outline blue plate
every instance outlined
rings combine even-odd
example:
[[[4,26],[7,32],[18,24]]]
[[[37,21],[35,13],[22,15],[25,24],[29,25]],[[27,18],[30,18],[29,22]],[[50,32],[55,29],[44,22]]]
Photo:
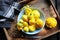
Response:
[[[43,12],[41,11],[43,10],[38,9],[40,10],[37,9],[40,13],[40,19],[42,19],[44,23],[43,27],[34,31],[35,32],[24,32],[24,31],[23,29],[22,32],[23,32],[26,34],[33,35],[38,33],[41,32],[44,27],[45,23],[45,16]],[[23,14],[24,16],[24,10],[21,10],[18,16],[17,22],[19,22],[19,21],[22,17]],[[35,9],[37,8],[33,8]]]

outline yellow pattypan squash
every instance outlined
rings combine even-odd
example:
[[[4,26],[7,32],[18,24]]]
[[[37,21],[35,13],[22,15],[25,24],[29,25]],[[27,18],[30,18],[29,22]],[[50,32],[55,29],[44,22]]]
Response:
[[[46,22],[46,26],[50,28],[55,28],[57,24],[57,20],[55,18],[51,17],[47,18]]]

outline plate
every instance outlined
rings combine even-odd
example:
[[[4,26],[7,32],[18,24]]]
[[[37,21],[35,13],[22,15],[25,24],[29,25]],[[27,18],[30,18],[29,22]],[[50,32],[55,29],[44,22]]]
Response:
[[[45,18],[46,20],[44,12],[40,9],[35,8],[31,7],[32,8],[38,10],[40,13],[40,20],[41,18],[44,23],[42,28],[38,29],[33,32],[24,32],[24,31],[23,29],[22,32],[23,32],[26,34],[33,35],[38,33],[41,32],[45,25]],[[19,22],[19,21],[22,17],[24,15],[24,11],[26,10],[22,9],[24,10],[21,10],[18,16],[17,22]]]

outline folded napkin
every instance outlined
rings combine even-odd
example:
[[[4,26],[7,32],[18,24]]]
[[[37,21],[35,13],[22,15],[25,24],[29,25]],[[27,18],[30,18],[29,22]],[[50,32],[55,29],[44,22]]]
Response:
[[[0,17],[1,15],[0,20],[0,27],[4,28],[2,27],[9,28],[11,27],[11,23],[8,21],[5,20],[14,20],[15,13],[16,15],[20,12],[20,8],[24,6],[21,4],[16,3],[18,2],[13,2],[13,4],[11,5],[5,4],[4,2],[0,2],[0,7],[1,5],[0,10]],[[2,19],[3,17],[3,21]]]

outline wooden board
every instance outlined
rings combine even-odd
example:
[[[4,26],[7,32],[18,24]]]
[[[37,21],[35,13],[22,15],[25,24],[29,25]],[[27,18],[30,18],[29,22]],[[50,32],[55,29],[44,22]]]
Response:
[[[46,16],[46,18],[51,17],[53,17],[57,19],[58,23],[58,25],[54,28],[53,29],[49,29],[45,27],[41,32],[36,35],[33,36],[40,36],[40,37],[36,39],[37,38],[25,38],[25,35],[24,38],[19,37],[22,35],[20,31],[18,31],[16,27],[16,24],[17,16],[14,22],[12,22],[12,25],[10,29],[8,30],[4,28],[3,28],[8,40],[39,40],[50,36],[59,32],[60,32],[60,26],[59,28],[60,24],[59,26],[60,22],[60,18],[58,13],[53,4],[51,0],[35,0],[33,1],[29,3],[27,3],[31,6],[36,7],[44,11],[44,12]]]

